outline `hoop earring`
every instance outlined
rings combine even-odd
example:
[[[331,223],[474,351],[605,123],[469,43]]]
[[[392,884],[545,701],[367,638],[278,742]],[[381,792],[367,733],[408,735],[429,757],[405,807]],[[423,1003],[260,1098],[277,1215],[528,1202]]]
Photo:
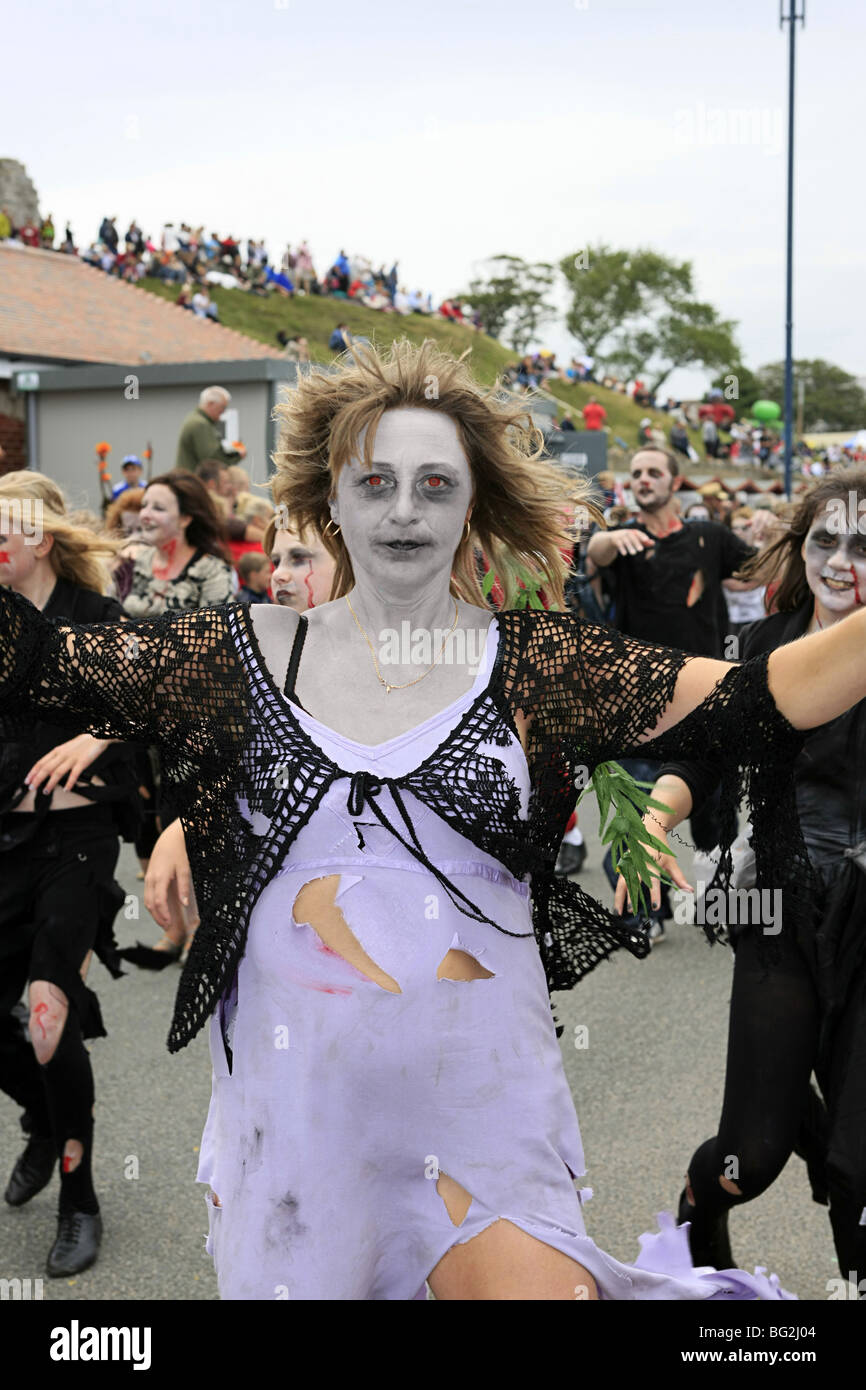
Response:
[[[341,533],[341,529],[339,525],[335,525],[333,518],[331,518],[324,529],[323,536],[329,536],[329,527],[335,526],[334,532],[330,534],[336,535]]]
[[[471,532],[471,528],[469,519],[467,519],[465,523],[465,532],[463,538],[462,537],[464,543],[468,540]]]

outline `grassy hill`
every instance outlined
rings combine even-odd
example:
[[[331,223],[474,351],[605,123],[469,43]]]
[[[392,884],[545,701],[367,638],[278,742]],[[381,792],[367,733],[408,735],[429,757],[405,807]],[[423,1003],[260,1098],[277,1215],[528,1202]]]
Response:
[[[328,348],[329,337],[338,322],[345,322],[354,334],[364,336],[380,347],[403,335],[419,345],[425,338],[434,338],[442,348],[457,355],[470,346],[472,369],[479,380],[489,385],[517,355],[513,350],[475,330],[440,318],[414,314],[400,316],[372,310],[351,301],[311,295],[288,299],[275,293],[266,299],[237,290],[213,288],[209,292],[218,305],[221,324],[272,346],[275,357],[281,353],[275,334],[281,329],[290,335],[306,336],[313,360],[327,365],[338,356]],[[618,468],[625,460],[616,443],[616,435],[631,449],[636,447],[639,422],[646,414],[668,434],[669,424],[666,414],[639,406],[623,394],[592,384],[569,384],[551,380],[544,391],[571,411],[576,427],[581,428],[580,410],[593,394],[608,412],[610,462]],[[174,303],[180,288],[148,277],[140,282],[140,287]],[[699,433],[690,431],[696,451],[704,457]],[[700,473],[708,470],[701,464],[689,470]]]

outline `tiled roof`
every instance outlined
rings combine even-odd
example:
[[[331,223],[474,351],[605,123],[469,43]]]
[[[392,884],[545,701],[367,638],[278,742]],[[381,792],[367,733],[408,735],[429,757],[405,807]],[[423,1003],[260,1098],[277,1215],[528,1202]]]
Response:
[[[276,357],[277,351],[256,340],[205,319],[82,262],[75,256],[23,247],[0,245],[0,353],[84,363],[184,363]]]

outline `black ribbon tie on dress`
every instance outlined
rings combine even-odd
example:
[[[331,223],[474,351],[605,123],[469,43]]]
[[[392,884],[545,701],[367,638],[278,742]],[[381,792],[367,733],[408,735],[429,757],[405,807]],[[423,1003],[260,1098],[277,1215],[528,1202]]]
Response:
[[[432,874],[442,886],[456,908],[465,915],[478,922],[490,925],[502,933],[514,937],[530,937],[534,932],[519,933],[507,931],[483,913],[480,908],[455,887],[429,859],[418,838],[396,781],[392,779],[375,777],[365,769],[352,773],[347,806],[350,815],[354,818],[361,814],[366,805],[382,826],[390,832],[406,850]],[[409,836],[405,838],[387,817],[375,799],[384,786],[389,791]]]

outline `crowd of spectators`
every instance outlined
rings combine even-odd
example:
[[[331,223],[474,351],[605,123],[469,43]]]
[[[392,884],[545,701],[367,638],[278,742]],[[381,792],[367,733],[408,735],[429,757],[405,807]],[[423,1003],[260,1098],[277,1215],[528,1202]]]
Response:
[[[218,309],[209,292],[213,286],[267,296],[323,295],[353,301],[386,313],[435,315],[481,329],[480,316],[465,302],[451,297],[436,305],[432,293],[400,283],[398,262],[376,268],[366,255],[348,256],[343,248],[325,272],[318,274],[307,241],[287,245],[277,263],[271,259],[264,238],[239,240],[231,233],[224,235],[185,223],[165,223],[156,237],[146,235],[134,219],[122,235],[115,216],[104,216],[95,239],[82,249],[76,246],[71,228],[67,223],[63,242],[55,246],[57,235],[51,213],[39,223],[26,222],[18,226],[5,209],[0,212],[0,239],[74,255],[105,272],[134,283],[148,275],[181,287],[178,303],[200,317],[218,320]]]
[[[121,236],[115,215],[103,217],[95,241],[79,251],[68,222],[61,242],[52,215],[16,224],[7,209],[0,209],[0,239],[80,257],[103,271],[134,283],[149,275],[179,287],[177,304],[197,317],[219,322],[219,308],[211,293],[214,287],[267,296],[323,295],[357,303],[385,313],[433,315],[482,330],[480,314],[460,298],[447,298],[435,306],[432,294],[400,285],[398,262],[376,268],[367,256],[349,256],[342,248],[325,273],[318,274],[307,241],[287,245],[278,263],[272,263],[264,239],[239,239],[185,223],[166,222],[155,239],[146,235],[134,219]],[[698,437],[706,458],[740,467],[782,467],[783,445],[779,429],[744,418],[737,421],[734,410],[718,390],[710,391],[701,403],[656,397],[641,379],[625,380],[609,373],[595,376],[595,360],[591,355],[573,356],[567,366],[558,364],[555,352],[544,349],[524,355],[506,367],[503,380],[515,390],[534,391],[554,380],[568,384],[588,382],[632,399],[639,406],[665,413],[670,422],[667,433],[647,415],[640,420],[636,443],[662,443],[693,464],[701,458],[695,446]],[[839,462],[866,462],[866,446],[835,444],[817,453],[800,442],[796,447],[803,473],[816,478]],[[607,410],[592,396],[576,424],[570,413],[564,415],[559,428],[607,429]],[[300,364],[311,361],[308,340],[282,332],[276,335],[285,357]],[[353,339],[346,324],[339,323],[331,337],[331,350],[341,350]]]

